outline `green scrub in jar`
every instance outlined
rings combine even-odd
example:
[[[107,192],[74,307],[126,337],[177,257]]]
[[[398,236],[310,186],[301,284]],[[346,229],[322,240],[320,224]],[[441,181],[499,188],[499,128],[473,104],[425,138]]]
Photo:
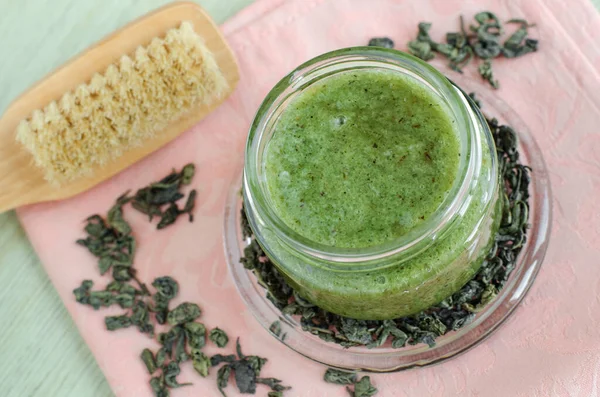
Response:
[[[360,66],[335,71],[304,86],[279,104],[268,127],[255,122],[248,145],[244,192],[248,217],[258,241],[288,282],[306,299],[331,312],[356,319],[389,319],[416,313],[441,301],[462,287],[476,272],[489,251],[499,220],[498,183],[494,149],[489,130],[465,103],[451,105],[429,85],[411,75],[385,67],[364,67]],[[465,120],[457,118],[457,107],[461,106],[472,124],[465,131]],[[383,255],[366,254],[364,260],[355,260],[361,253],[376,250],[387,247]],[[390,58],[409,58],[409,62],[421,62],[403,54],[389,52]],[[357,52],[375,52],[379,50],[350,49]],[[263,138],[264,144],[253,144],[254,140]],[[315,244],[317,253],[308,248]],[[252,162],[260,158],[255,168]],[[267,132],[261,137],[253,134]],[[436,79],[445,79],[437,73]]]

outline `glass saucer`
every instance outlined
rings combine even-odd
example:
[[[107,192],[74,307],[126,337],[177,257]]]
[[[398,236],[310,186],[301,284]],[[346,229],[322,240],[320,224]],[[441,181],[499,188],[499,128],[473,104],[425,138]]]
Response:
[[[266,297],[266,290],[256,283],[256,277],[240,263],[240,258],[248,242],[243,240],[240,225],[242,169],[232,182],[225,210],[224,241],[229,270],[240,295],[249,309],[263,327],[289,348],[308,358],[331,367],[372,372],[389,372],[437,363],[463,353],[483,340],[498,328],[511,314],[524,297],[535,279],[545,255],[550,236],[551,214],[551,191],[548,173],[540,150],[525,124],[507,104],[494,96],[489,87],[484,88],[459,81],[465,92],[476,91],[484,114],[497,118],[500,123],[510,125],[518,132],[521,162],[532,167],[530,190],[530,212],[528,240],[520,254],[515,268],[506,284],[495,299],[483,311],[479,312],[471,323],[456,331],[450,332],[436,339],[436,345],[432,348],[422,344],[396,349],[385,347],[370,349],[363,347],[344,348],[334,343],[324,341],[308,332],[303,331],[298,320],[291,316],[283,315]],[[274,321],[280,321],[282,338],[272,333],[269,329]]]

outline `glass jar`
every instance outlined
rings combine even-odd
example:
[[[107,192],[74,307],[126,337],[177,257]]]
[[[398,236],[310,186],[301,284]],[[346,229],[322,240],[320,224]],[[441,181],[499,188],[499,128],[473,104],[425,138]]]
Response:
[[[499,179],[495,146],[485,119],[477,109],[469,104],[470,99],[454,86],[434,68],[418,59],[402,52],[373,47],[354,47],[326,53],[303,64],[279,82],[269,93],[259,109],[250,130],[246,148],[243,181],[243,195],[247,216],[258,242],[291,286],[305,299],[330,312],[356,319],[377,320],[395,318],[416,313],[438,303],[458,290],[473,277],[490,250],[500,221]],[[423,85],[445,105],[458,130],[461,157],[457,176],[449,194],[435,213],[408,233],[388,243],[366,248],[336,248],[310,241],[288,227],[275,213],[269,194],[265,174],[265,153],[279,116],[297,95],[316,82],[339,73],[366,68],[401,73]]]

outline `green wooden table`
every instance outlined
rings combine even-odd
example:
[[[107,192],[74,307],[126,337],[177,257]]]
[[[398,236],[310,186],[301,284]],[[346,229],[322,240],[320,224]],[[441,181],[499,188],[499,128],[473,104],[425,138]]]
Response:
[[[42,396],[47,397],[108,397],[113,395],[104,377],[45,273],[14,213],[0,213],[0,397]],[[11,101],[32,84],[93,43],[135,18],[170,1],[166,0],[123,1],[119,0],[0,0],[0,52],[2,60],[0,67],[0,115]],[[254,0],[197,0],[217,22],[221,23]]]
[[[101,397],[113,395],[105,379],[46,275],[13,212],[0,215],[0,397],[44,396]],[[0,66],[0,115],[17,95],[46,74],[88,46],[134,18],[169,2],[165,0],[126,1],[116,0],[0,0],[0,52],[2,59]],[[254,0],[196,0],[220,23]],[[595,5],[600,8],[600,0],[592,0]]]

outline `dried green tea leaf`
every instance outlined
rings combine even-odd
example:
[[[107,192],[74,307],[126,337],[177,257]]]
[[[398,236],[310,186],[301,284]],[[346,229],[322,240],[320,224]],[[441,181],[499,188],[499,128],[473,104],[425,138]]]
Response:
[[[236,383],[236,385],[241,393],[246,394],[255,394],[256,390],[256,373],[249,362],[245,360],[240,360],[242,361],[237,361],[231,364],[232,368],[234,371],[234,376]]]
[[[163,345],[164,352],[168,357],[173,358],[173,352],[176,346],[177,341],[180,336],[184,331],[181,326],[175,326],[166,332],[159,334],[158,339],[159,343]]]
[[[110,232],[104,220],[101,216],[96,214],[91,216],[86,219],[87,223],[84,229],[92,238],[100,239],[106,236]]]
[[[224,362],[228,363],[232,363],[237,360],[235,355],[227,355],[215,354],[217,355],[213,355],[210,359],[211,363],[211,366],[216,366]]]
[[[435,57],[434,52],[433,54],[431,43],[423,41],[409,41],[408,46],[409,52],[413,55],[425,61],[429,61]]]
[[[324,374],[324,382],[331,383],[341,385],[345,385],[354,384],[357,379],[357,374],[353,372],[349,372],[335,369],[329,367]]]
[[[113,266],[113,270],[112,275],[115,280],[118,281],[124,282],[129,281],[133,278],[133,273],[132,269],[126,266]]]
[[[158,368],[163,367],[164,363],[165,364],[167,357],[167,352],[166,352],[164,347],[162,347],[157,351],[156,356],[156,365]]]
[[[495,80],[493,74],[491,66],[491,62],[488,58],[488,60],[486,60],[481,64],[480,64],[478,69],[480,74],[484,80],[488,81],[492,86],[492,87],[497,89],[499,85],[497,80]]]
[[[146,348],[142,351],[141,358],[145,365],[149,373],[150,374],[152,374],[158,369],[155,358],[153,354],[150,350]]]
[[[100,274],[103,275],[108,271],[113,264],[113,260],[110,256],[106,255],[108,256],[101,257],[98,263],[99,271],[100,269]]]
[[[101,307],[106,307],[111,306],[114,302],[114,295],[109,291],[90,291],[88,298],[88,304],[97,310]]]
[[[420,328],[417,322],[412,318],[404,318],[401,326],[408,336],[408,343],[412,345],[419,343],[425,343],[431,347],[435,347],[435,338],[439,335],[435,332],[430,331],[426,330]],[[427,316],[426,312],[421,314]]]
[[[133,201],[132,203],[132,207],[138,211],[144,214],[148,215],[149,221],[152,221],[153,217],[156,216],[160,216],[162,212],[161,211],[159,206],[157,205],[153,205],[147,202],[139,201]]]
[[[118,304],[122,308],[129,308],[133,307],[135,296],[133,296],[129,294],[118,294],[113,296],[113,298],[114,302]]]
[[[182,324],[193,321],[201,316],[201,311],[198,305],[194,303],[184,302],[169,312],[167,318],[167,322],[171,325],[177,325]]]
[[[195,165],[191,163],[183,167],[182,171],[181,172],[181,183],[184,185],[189,185],[194,176],[195,172]]]
[[[400,348],[405,346],[408,339],[408,335],[404,332],[395,326],[395,322],[393,327],[392,325],[388,328],[392,337],[392,347],[395,348]]]
[[[436,44],[429,35],[429,31],[431,27],[431,23],[421,22],[418,26],[418,34],[416,39],[409,42],[408,47],[410,53],[415,56],[426,61],[428,61],[434,58],[434,54],[433,52]]]
[[[107,330],[112,331],[119,329],[126,328],[132,325],[131,319],[126,315],[122,315],[120,316],[113,316],[105,317],[105,323]]]
[[[167,320],[169,302],[178,294],[178,285],[176,281],[170,277],[165,277],[156,278],[152,284],[158,291],[153,295],[154,305],[150,308],[155,314],[156,319],[159,324],[164,324]]]
[[[342,334],[346,337],[349,341],[364,345],[368,344],[372,342],[372,337],[368,327],[366,321],[347,318],[342,318],[341,329]]]
[[[494,13],[487,11],[478,13],[473,17],[479,25],[474,25],[470,26],[471,31],[476,32],[480,40],[494,40],[495,37],[500,36],[503,32],[502,25],[498,17]]]
[[[239,360],[245,358],[245,355],[242,353],[241,348],[239,337],[236,340],[236,352]]]
[[[185,205],[181,213],[187,213],[189,216],[189,222],[193,222],[194,217],[193,216],[193,212],[195,205],[195,200],[197,195],[197,191],[196,190],[192,190],[189,194]]]
[[[162,229],[174,223],[181,214],[188,213],[191,222],[194,218],[192,213],[197,192],[192,190],[186,202],[184,209],[180,212],[176,202],[185,196],[180,190],[181,186],[190,184],[195,172],[195,165],[189,164],[184,167],[180,173],[174,171],[159,181],[137,191],[135,195],[132,199],[132,207],[148,216],[151,222],[154,216],[159,216],[161,219],[157,226],[157,229]],[[162,210],[164,205],[168,205],[166,209]]]
[[[185,383],[181,384],[177,381],[176,377],[180,374],[180,370],[179,363],[175,361],[171,361],[163,370],[164,380],[165,385],[171,388],[177,388],[185,386],[192,385],[192,383]]]
[[[537,25],[534,23],[530,23],[526,20],[521,18],[513,18],[505,22],[511,24],[521,24],[526,26],[524,27],[534,27]]]
[[[526,20],[520,19],[512,19],[506,22],[509,23],[517,23],[521,25],[504,43],[502,51],[504,56],[507,58],[515,58],[524,55],[528,53],[537,51],[538,44],[537,40],[527,38],[528,32],[528,27],[536,26],[533,24],[529,24]]]
[[[382,47],[384,48],[393,49],[394,47],[394,41],[387,37],[379,37],[377,38],[373,38],[369,41],[368,46]]]
[[[110,214],[111,218],[108,224],[98,215],[94,215],[88,218],[85,229],[88,234],[87,238],[77,240],[77,243],[86,247],[95,256],[99,258],[99,269],[101,274],[106,273],[111,267],[116,265],[125,266],[131,266],[135,245],[133,238],[128,234],[130,231],[129,225],[122,219],[120,209],[123,202],[120,198]]]
[[[488,60],[494,58],[498,56],[502,53],[502,47],[497,40],[478,40],[473,46],[473,50],[476,55],[481,59]]]
[[[258,384],[262,384],[266,385],[271,388],[272,391],[279,392],[283,392],[283,391],[291,389],[291,387],[282,385],[281,383],[282,381],[278,379],[274,378],[256,378],[256,383]]]
[[[155,377],[151,378],[150,383],[153,392],[155,397],[169,397],[170,394],[164,383],[163,375],[159,377]]]
[[[85,304],[89,304],[89,297],[91,289],[93,286],[93,282],[90,280],[83,280],[80,287],[77,288],[73,290],[73,292],[75,296],[76,301],[79,303]]]
[[[515,49],[519,47],[523,41],[527,36],[527,27],[529,26],[527,22],[523,20],[513,20],[508,23],[520,23],[521,25],[504,43],[504,47],[507,48]]]
[[[187,337],[188,344],[191,348],[198,349],[203,348],[206,344],[206,328],[203,324],[195,322],[189,322],[184,325],[185,332]]]
[[[443,55],[449,58],[453,58],[458,56],[458,50],[453,46],[449,44],[439,43],[433,47],[434,50]]]
[[[222,348],[226,346],[229,340],[228,336],[227,335],[224,331],[217,327],[210,331],[209,337],[211,341],[217,345],[218,347]]]
[[[431,29],[432,24],[427,22],[422,22],[418,24],[418,31],[417,40],[421,42],[433,42],[429,34],[429,30]]]
[[[107,285],[106,290],[108,291],[115,292],[123,294],[128,294],[134,296],[141,294],[141,291],[139,291],[134,287],[128,284],[121,282],[117,281],[113,281]]]
[[[402,336],[398,337],[394,337],[394,338],[392,341],[392,348],[396,348],[394,349],[405,347],[408,340],[408,336],[404,333],[405,332],[399,331],[402,332]]]
[[[423,330],[435,333],[438,337],[446,333],[446,326],[438,319],[430,315],[424,314],[419,316],[419,327]]]
[[[156,289],[158,293],[162,295],[168,299],[173,299],[177,295],[178,291],[178,284],[173,278],[168,276],[163,276],[165,277],[160,277],[155,279],[152,284]]]
[[[253,236],[253,232],[250,226],[244,206],[242,204],[242,207],[240,211],[240,218],[242,234],[243,238],[245,239],[249,238]]]
[[[468,303],[463,304],[463,308],[469,312],[476,313],[482,311],[490,302],[494,300],[498,293],[498,292],[494,284],[488,284],[481,295],[480,300],[478,304],[474,306],[472,304]]]
[[[262,368],[267,361],[267,360],[268,359],[257,356],[246,356],[245,360],[255,372],[255,373],[258,377]]]
[[[377,339],[366,346],[369,348],[373,348],[382,346],[388,339],[392,334],[393,340],[392,345],[395,341],[397,345],[401,343],[404,344],[408,338],[405,333],[398,329],[394,321],[392,320],[384,320],[380,327],[376,330],[375,335]]]
[[[369,376],[365,376],[360,379],[360,381],[356,382],[354,386],[354,390],[347,388],[350,393],[352,397],[369,397],[373,396],[378,393],[378,390],[371,384]]]
[[[124,220],[122,208],[129,200],[127,197],[127,192],[124,195],[118,198],[114,206],[108,211],[107,216],[107,222],[110,227],[117,231],[117,233],[124,235],[129,235],[131,232],[131,228],[129,224]]]
[[[474,19],[480,24],[489,24],[497,26],[501,25],[499,18],[493,13],[488,11],[478,12],[474,17]]]
[[[159,181],[150,185],[152,187],[164,187],[169,186],[175,184],[180,184],[181,176],[181,174],[176,172],[177,171],[173,168],[171,173],[168,175],[164,177]]]
[[[196,349],[192,349],[191,355],[194,369],[203,377],[208,376],[209,372],[209,368],[211,365],[211,361],[205,354],[200,351]]]
[[[186,339],[184,330],[180,329],[174,344],[173,353],[173,358],[176,362],[181,363],[187,361],[190,357],[187,355],[185,343]]]
[[[230,365],[224,365],[218,370],[217,377],[217,385],[219,390],[224,397],[226,397],[226,393],[222,390],[227,387],[231,373],[231,369],[232,369]]]
[[[156,320],[159,324],[164,324],[167,322],[167,318],[169,311],[169,305],[170,299],[159,293],[153,294],[153,299],[154,303],[150,310],[154,312]]]
[[[152,205],[156,205],[161,206],[165,204],[172,204],[179,200],[184,196],[179,190],[179,184],[175,182],[171,184],[161,184],[159,183],[151,185],[146,192],[147,202]]]
[[[270,332],[272,332],[275,336],[280,337],[281,335],[281,325],[280,321],[276,320],[278,321],[274,321],[269,328]]]
[[[139,300],[134,303],[131,318],[131,324],[137,326],[140,332],[149,334],[153,335],[154,331],[154,327],[150,322],[150,317],[148,307],[143,301]]]
[[[162,213],[161,218],[157,226],[157,229],[162,229],[174,223],[180,213],[176,203],[171,203],[167,209],[167,210]]]

